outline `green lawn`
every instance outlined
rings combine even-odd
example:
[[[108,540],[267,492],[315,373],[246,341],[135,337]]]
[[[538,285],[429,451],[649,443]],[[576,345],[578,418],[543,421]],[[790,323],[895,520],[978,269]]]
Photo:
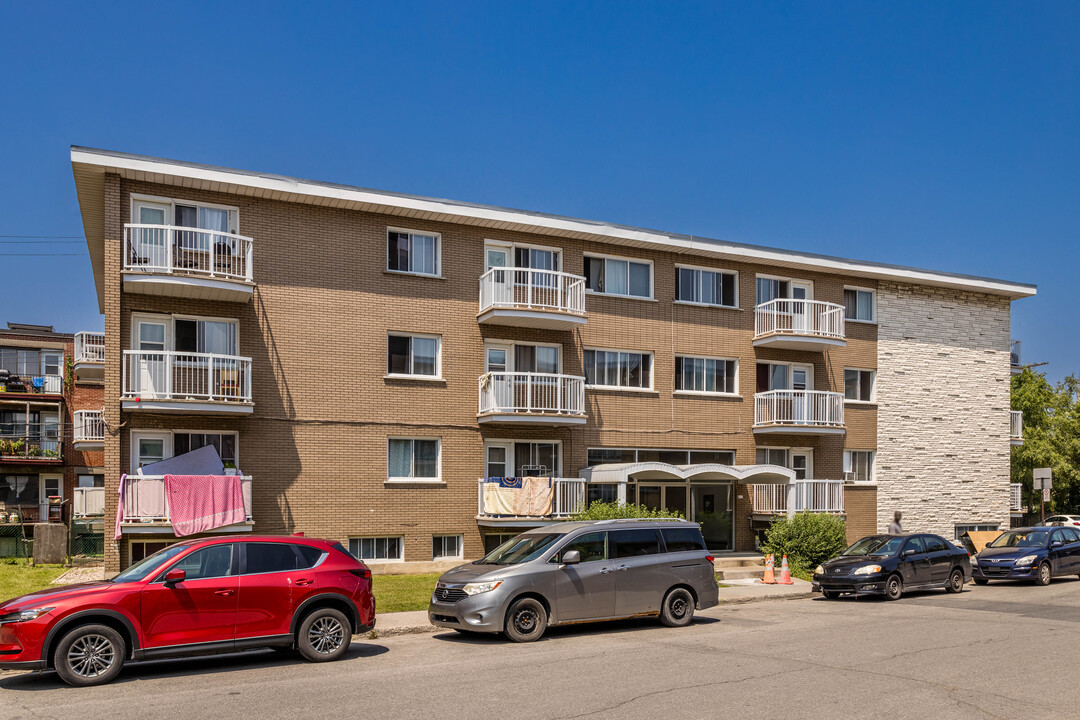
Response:
[[[17,564],[0,564],[0,602],[18,596],[36,591],[50,586],[51,582],[69,569],[58,565],[50,565],[30,567],[21,562]]]
[[[426,610],[440,573],[417,575],[373,575],[373,588],[376,600],[376,612],[381,613]]]

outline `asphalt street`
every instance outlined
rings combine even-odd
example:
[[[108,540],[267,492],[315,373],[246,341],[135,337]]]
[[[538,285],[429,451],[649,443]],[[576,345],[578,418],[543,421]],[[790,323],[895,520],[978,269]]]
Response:
[[[452,632],[356,640],[346,661],[318,665],[264,651],[194,660],[168,661],[128,666],[113,685],[86,689],[68,689],[52,674],[0,674],[0,719],[65,718],[120,720],[161,714],[199,718],[441,718],[557,719],[574,718],[930,718],[1059,718],[1080,716],[1080,581],[1070,578],[1045,587],[999,584],[976,588],[971,584],[963,594],[923,593],[892,602],[871,599],[828,601],[820,599],[776,600],[707,610],[690,628],[670,629],[645,621],[555,629],[541,642],[520,646],[495,638],[464,638]]]

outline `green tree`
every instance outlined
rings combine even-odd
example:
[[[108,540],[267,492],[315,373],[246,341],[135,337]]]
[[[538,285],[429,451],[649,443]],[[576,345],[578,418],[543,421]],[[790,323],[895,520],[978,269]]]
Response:
[[[765,533],[765,541],[762,547],[763,553],[774,554],[778,569],[783,555],[787,555],[790,567],[796,572],[809,573],[820,563],[837,556],[847,546],[845,522],[840,516],[804,511],[790,518],[780,517],[774,519]]]
[[[1080,405],[1077,401],[1078,380],[1076,376],[1069,376],[1056,385],[1052,385],[1041,372],[1026,367],[1022,373],[1013,377],[1011,383],[1011,409],[1023,412],[1023,445],[1012,447],[1011,460],[1011,482],[1023,484],[1022,501],[1029,512],[1038,512],[1040,497],[1033,490],[1033,468],[1051,467],[1053,478],[1051,500],[1047,505],[1047,513],[1075,512],[1080,506]]]

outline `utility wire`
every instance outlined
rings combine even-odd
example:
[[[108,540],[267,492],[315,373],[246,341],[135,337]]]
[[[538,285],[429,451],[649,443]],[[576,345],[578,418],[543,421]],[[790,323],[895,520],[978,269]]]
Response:
[[[28,257],[44,257],[67,256],[83,256],[85,253],[12,253],[0,252],[0,257],[9,257],[13,256]]]
[[[84,239],[84,237],[80,235],[76,236],[72,235],[5,235],[0,234],[0,238],[32,239]]]
[[[81,240],[0,240],[0,244],[38,245],[59,244],[72,244],[81,243]]]

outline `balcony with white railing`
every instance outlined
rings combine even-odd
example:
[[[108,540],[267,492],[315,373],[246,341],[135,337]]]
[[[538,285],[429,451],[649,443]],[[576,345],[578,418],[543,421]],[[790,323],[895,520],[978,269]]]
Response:
[[[162,532],[168,526],[172,525],[163,475],[128,475],[124,482],[121,510],[121,532],[126,533],[151,532]],[[248,476],[241,476],[241,482],[246,519],[246,524],[216,528],[213,532],[250,531],[252,518],[251,484],[252,478]]]
[[[800,390],[774,390],[755,394],[755,411],[753,431],[757,433],[794,433],[835,434],[844,433],[844,396],[840,393],[824,391]]]
[[[130,350],[123,353],[122,376],[122,408],[126,410],[162,412],[192,412],[226,414],[252,413],[251,376],[251,359],[246,357],[205,353]]]
[[[104,414],[103,410],[78,410],[73,413],[73,434],[74,448],[81,451],[103,449],[105,432]]]
[[[233,233],[198,228],[145,224],[126,224],[124,230],[123,282],[125,291],[145,294],[245,302],[253,295],[253,238]]]
[[[587,493],[587,481],[579,478],[550,478],[550,503],[544,498],[529,497],[518,500],[515,493],[523,491],[499,487],[499,482],[488,482],[482,477],[478,482],[478,509],[477,518],[481,523],[490,525],[509,524],[524,520],[558,520],[565,519],[585,509]]]
[[[753,514],[788,514],[790,507],[793,513],[807,511],[817,513],[844,513],[844,482],[839,480],[796,480],[789,484],[753,484]]]
[[[1022,513],[1024,509],[1022,495],[1022,483],[1010,483],[1010,511],[1014,513]]]
[[[104,515],[105,487],[76,487],[73,491],[73,499],[72,504],[74,517],[92,517]]]
[[[755,309],[755,332],[753,345],[796,350],[820,351],[846,346],[845,331],[844,306],[816,300],[790,299],[775,299],[758,305]]]
[[[1010,445],[1017,446],[1023,445],[1023,415],[1022,411],[1010,411]]]
[[[1020,374],[1023,368],[1022,363],[1022,357],[1021,353],[1022,347],[1022,341],[1018,340],[1012,340],[1010,344],[1010,364],[1011,374]]]
[[[478,422],[483,423],[501,422],[505,423],[546,424],[562,425],[581,424],[586,422],[584,395],[585,378],[581,377],[556,374],[517,372],[490,372],[480,376],[478,384],[479,396]]]
[[[105,346],[105,340],[104,333],[83,331],[75,334],[74,341],[74,348],[73,369],[76,376],[80,379],[92,379],[99,380],[104,378]]]
[[[57,423],[11,422],[13,423],[0,423],[0,462],[24,464],[63,464],[63,444],[62,440],[63,428]]]
[[[505,267],[493,267],[480,277],[480,297],[478,323],[561,330],[568,330],[586,323],[585,306],[585,278],[558,271]]]

